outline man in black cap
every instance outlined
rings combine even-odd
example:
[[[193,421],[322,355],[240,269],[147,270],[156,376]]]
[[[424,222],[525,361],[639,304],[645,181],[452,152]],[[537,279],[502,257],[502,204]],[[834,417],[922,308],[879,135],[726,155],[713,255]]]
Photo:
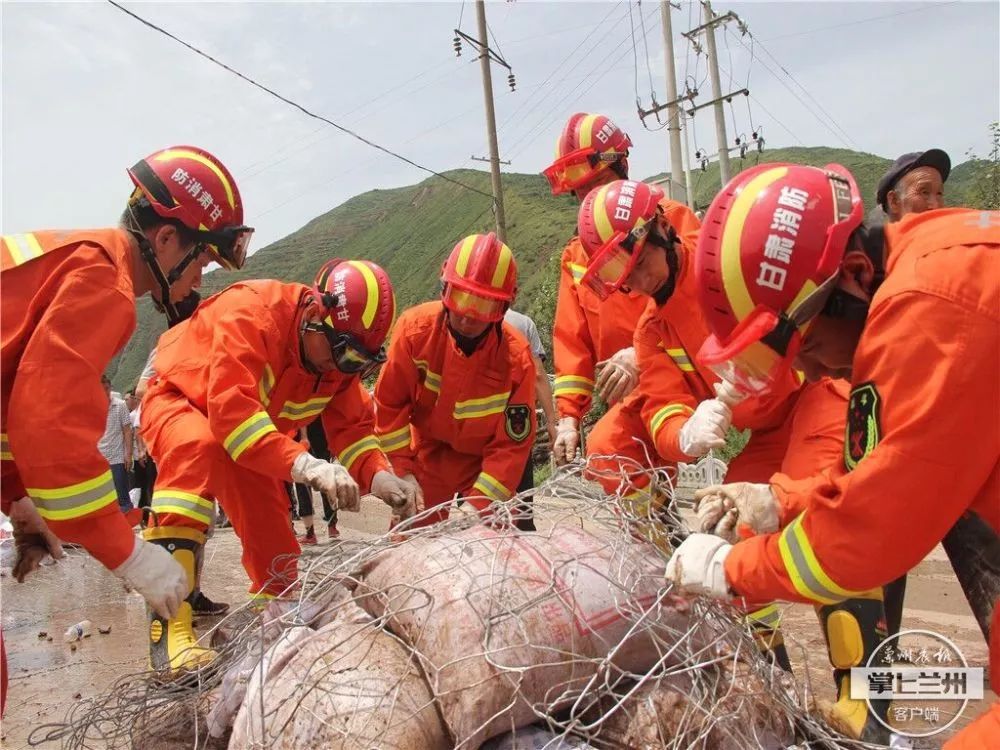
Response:
[[[939,149],[931,149],[926,151],[909,153],[900,156],[881,179],[877,189],[877,201],[892,223],[906,215],[944,207],[943,186],[950,173],[951,163],[947,153]]]

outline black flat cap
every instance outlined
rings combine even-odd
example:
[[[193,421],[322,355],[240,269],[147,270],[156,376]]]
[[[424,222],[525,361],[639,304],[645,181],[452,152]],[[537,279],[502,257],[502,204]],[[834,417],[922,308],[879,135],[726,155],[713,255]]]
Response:
[[[943,182],[947,181],[951,167],[950,158],[947,153],[940,149],[930,149],[925,151],[908,153],[898,157],[878,183],[876,198],[878,204],[888,213],[887,193],[893,189],[898,180],[911,171],[919,167],[928,166],[935,168],[940,174]]]

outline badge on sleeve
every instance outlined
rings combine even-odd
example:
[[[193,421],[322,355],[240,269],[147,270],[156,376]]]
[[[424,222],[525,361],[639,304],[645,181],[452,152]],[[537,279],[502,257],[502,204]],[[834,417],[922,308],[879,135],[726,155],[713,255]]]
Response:
[[[852,470],[875,449],[880,440],[881,432],[880,409],[880,396],[874,383],[868,382],[855,387],[851,392],[849,401],[844,450],[844,458],[846,469]]]
[[[506,407],[505,412],[505,425],[507,435],[513,440],[517,442],[521,442],[525,440],[530,433],[531,428],[530,421],[530,411],[528,405],[518,404],[511,404]]]

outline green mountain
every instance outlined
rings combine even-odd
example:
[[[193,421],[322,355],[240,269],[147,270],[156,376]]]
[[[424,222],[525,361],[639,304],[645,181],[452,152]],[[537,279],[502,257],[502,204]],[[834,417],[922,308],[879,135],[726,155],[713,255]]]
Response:
[[[453,245],[463,236],[493,228],[489,173],[472,170],[454,170],[446,175],[487,195],[478,194],[436,176],[412,186],[364,193],[321,215],[293,233],[255,252],[241,272],[214,271],[205,277],[201,295],[206,296],[239,279],[270,278],[309,283],[321,263],[333,257],[366,258],[383,265],[394,282],[400,309],[437,296],[440,266]],[[508,242],[517,256],[520,283],[516,308],[535,318],[544,341],[550,341],[561,251],[574,229],[578,204],[569,196],[553,197],[543,176],[510,173],[503,176]],[[775,149],[731,162],[734,172],[760,162],[790,161],[818,166],[837,161],[852,170],[869,206],[874,206],[875,186],[891,160],[850,150],[818,147]],[[116,390],[133,388],[149,352],[164,329],[163,320],[147,298],[139,301],[137,331],[109,370]],[[960,206],[980,164],[968,162],[955,167],[947,184],[948,203]],[[695,172],[694,181],[697,207],[708,206],[719,186],[718,165],[713,163],[706,172]]]

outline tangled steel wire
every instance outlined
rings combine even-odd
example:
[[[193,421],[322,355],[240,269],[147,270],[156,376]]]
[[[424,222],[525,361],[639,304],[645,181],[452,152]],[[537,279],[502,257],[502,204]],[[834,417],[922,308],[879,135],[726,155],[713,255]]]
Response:
[[[836,749],[852,743],[806,711],[810,690],[760,656],[740,611],[729,603],[677,597],[662,577],[670,541],[687,533],[683,515],[672,504],[671,472],[638,467],[621,472],[618,491],[610,496],[581,477],[598,471],[576,463],[533,491],[537,532],[515,532],[510,525],[522,506],[520,495],[496,508],[488,523],[456,503],[449,520],[431,527],[403,526],[376,538],[341,543],[302,554],[299,584],[261,611],[247,606],[230,614],[206,635],[219,655],[210,665],[181,679],[163,680],[148,672],[121,677],[107,694],[75,704],[64,722],[37,728],[30,744],[58,741],[66,748],[258,747],[263,748],[571,748],[784,748],[796,744]],[[655,501],[638,504],[628,498],[638,479],[648,480]]]

